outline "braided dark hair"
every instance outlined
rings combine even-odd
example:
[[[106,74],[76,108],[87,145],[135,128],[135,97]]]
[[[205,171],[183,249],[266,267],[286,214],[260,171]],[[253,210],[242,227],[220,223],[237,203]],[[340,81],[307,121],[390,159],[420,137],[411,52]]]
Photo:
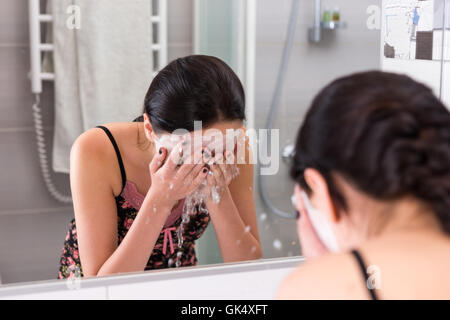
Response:
[[[297,140],[295,157],[291,171],[291,177],[307,191],[311,192],[302,174],[306,168],[315,168],[323,175],[329,185],[330,193],[337,205],[345,209],[346,201],[333,182],[331,173],[335,171],[366,193],[378,199],[385,200],[395,199],[405,195],[411,195],[429,204],[441,223],[446,232],[450,234],[450,113],[429,88],[404,75],[374,71],[355,74],[336,80],[325,88],[316,96],[301,128]]]

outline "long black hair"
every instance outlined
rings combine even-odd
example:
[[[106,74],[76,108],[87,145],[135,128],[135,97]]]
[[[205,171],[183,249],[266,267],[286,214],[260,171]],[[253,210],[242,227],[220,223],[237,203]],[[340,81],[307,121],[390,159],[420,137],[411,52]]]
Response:
[[[429,204],[439,219],[446,232],[450,233],[450,113],[428,87],[404,75],[379,72],[375,71],[355,74],[336,80],[325,88],[316,96],[301,128],[296,143],[295,156],[291,170],[291,176],[307,193],[311,191],[304,178],[304,169],[313,168],[319,171],[326,179],[333,201],[342,208],[346,209],[346,201],[332,179],[332,173],[336,172],[365,193],[381,200],[395,199],[405,195],[411,195]]]
[[[194,121],[202,121],[202,126],[206,127],[218,121],[245,120],[245,94],[240,80],[230,67],[224,62],[216,57],[201,55],[193,55],[174,60],[158,73],[152,82],[145,97],[143,113],[148,113],[154,132],[172,132],[178,129],[184,129],[190,131],[194,131]],[[143,121],[141,117],[134,121]]]

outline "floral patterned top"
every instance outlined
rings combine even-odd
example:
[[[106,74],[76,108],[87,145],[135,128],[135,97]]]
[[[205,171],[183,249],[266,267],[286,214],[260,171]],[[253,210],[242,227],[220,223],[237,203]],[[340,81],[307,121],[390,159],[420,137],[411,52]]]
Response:
[[[207,210],[204,206],[197,206],[194,214],[190,213],[190,219],[182,223],[182,212],[184,204],[184,199],[178,205],[170,214],[157,240],[144,270],[189,266],[193,266],[197,265],[197,259],[195,249],[195,241],[200,238],[206,229],[210,221],[210,217]],[[108,128],[98,126],[106,132],[116,150],[117,155],[122,174],[123,186],[121,194],[116,197],[118,232],[118,245],[122,242],[135,219],[144,200],[144,196],[138,192],[134,183],[127,181],[124,168],[118,147]],[[79,276],[83,276],[79,254],[77,238],[77,232],[75,218],[70,222],[68,231],[63,245],[58,274],[58,279],[69,278]],[[180,232],[183,237],[179,238]]]

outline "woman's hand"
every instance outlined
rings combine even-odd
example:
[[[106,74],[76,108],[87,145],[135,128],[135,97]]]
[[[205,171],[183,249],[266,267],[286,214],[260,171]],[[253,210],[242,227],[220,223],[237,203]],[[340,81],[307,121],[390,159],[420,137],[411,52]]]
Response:
[[[302,250],[302,254],[307,258],[315,258],[320,256],[328,252],[327,248],[325,246],[319,238],[310,220],[309,215],[303,202],[301,195],[301,189],[298,184],[295,188],[296,208],[299,213],[299,217],[297,223],[297,229],[298,235]]]
[[[217,197],[221,197],[227,190],[232,180],[237,176],[239,172],[234,160],[235,158],[233,153],[229,151],[225,151],[216,155],[207,162],[210,168],[209,172],[207,176],[207,182],[208,186],[211,191],[211,197],[210,201],[217,202]]]
[[[166,149],[162,147],[154,157],[150,164],[151,185],[149,193],[162,207],[171,209],[178,201],[184,198],[198,188],[207,176],[208,170],[202,162],[197,163],[194,159],[201,158],[201,150],[199,150],[200,154],[193,153],[186,159],[183,158],[183,142],[180,142],[168,155]]]

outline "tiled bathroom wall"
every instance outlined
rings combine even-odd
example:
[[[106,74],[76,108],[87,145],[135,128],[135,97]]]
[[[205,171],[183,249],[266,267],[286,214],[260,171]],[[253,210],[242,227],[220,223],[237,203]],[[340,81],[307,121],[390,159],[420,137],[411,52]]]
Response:
[[[37,154],[32,114],[33,97],[30,90],[30,83],[27,77],[29,68],[28,25],[28,2],[24,0],[2,0],[0,12],[0,223],[0,276],[3,283],[31,281],[56,278],[60,252],[68,225],[73,216],[72,206],[63,205],[52,199],[45,188],[40,172]],[[168,28],[169,60],[190,54],[192,50],[192,0],[168,0],[169,24]],[[53,131],[53,85],[46,82],[41,102],[50,156]],[[55,173],[54,178],[59,189],[68,194],[70,190],[68,175]]]
[[[380,0],[322,0],[323,6],[332,9],[336,6],[340,8],[341,20],[347,23],[347,28],[341,30],[324,32],[322,41],[316,44],[308,43],[307,29],[313,25],[314,7],[314,0],[301,0],[293,49],[290,57],[288,70],[278,111],[276,115],[275,128],[280,129],[280,148],[294,142],[299,127],[314,95],[331,80],[353,72],[380,68],[380,31],[367,29],[367,10],[370,5],[382,5]],[[291,6],[291,1],[257,0],[256,86],[256,127],[261,128],[266,127],[266,119],[274,91],[284,45]],[[279,257],[287,255],[297,255],[301,253],[297,239],[295,222],[274,216],[268,210],[257,195],[257,209],[259,216],[259,227],[265,257]],[[275,176],[269,176],[264,179],[266,192],[277,207],[285,211],[293,211],[290,198],[293,192],[293,184],[289,179],[287,165],[281,162],[279,173]]]

